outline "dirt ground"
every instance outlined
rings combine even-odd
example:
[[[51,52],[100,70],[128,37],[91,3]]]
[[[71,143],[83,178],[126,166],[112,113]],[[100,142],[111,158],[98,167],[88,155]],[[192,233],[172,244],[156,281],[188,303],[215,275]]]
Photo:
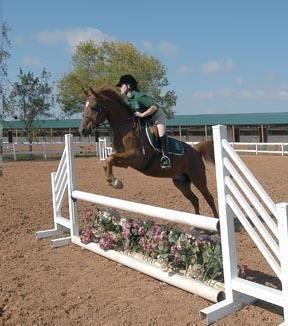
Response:
[[[28,162],[10,162],[5,165],[4,175],[0,180],[0,252],[1,256],[0,277],[0,325],[144,325],[200,325],[199,310],[212,304],[201,298],[160,282],[147,276],[113,262],[74,245],[67,246],[55,249],[51,248],[49,239],[36,240],[35,231],[53,228],[50,177],[50,172],[57,171],[58,161]],[[76,178],[79,189],[86,191],[159,206],[191,212],[191,206],[173,185],[170,180],[150,178],[130,169],[115,169],[115,175],[119,176],[124,183],[124,190],[114,190],[105,183],[101,165],[95,158],[76,158]],[[244,160],[249,167],[275,202],[288,201],[288,178],[287,173],[288,157],[264,156],[245,156]],[[282,320],[280,308],[260,302],[250,306],[214,324],[217,325],[278,325]],[[261,282],[276,286],[277,282],[270,269],[256,250],[244,231],[240,231],[236,234],[238,249],[239,263],[248,265],[250,275]],[[214,167],[207,168],[209,187],[216,198]],[[211,215],[210,210],[200,195],[201,214]],[[92,203],[80,204],[80,208],[93,207]]]

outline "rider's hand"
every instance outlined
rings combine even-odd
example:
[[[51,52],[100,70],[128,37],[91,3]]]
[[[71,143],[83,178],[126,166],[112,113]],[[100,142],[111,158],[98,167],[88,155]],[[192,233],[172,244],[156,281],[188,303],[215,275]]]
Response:
[[[137,111],[133,114],[137,117],[142,118],[143,116],[143,114],[141,112]]]

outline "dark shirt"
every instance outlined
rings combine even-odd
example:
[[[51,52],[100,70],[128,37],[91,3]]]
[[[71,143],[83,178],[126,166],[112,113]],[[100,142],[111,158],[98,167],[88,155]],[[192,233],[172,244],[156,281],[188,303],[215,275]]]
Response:
[[[153,103],[152,99],[149,96],[142,92],[138,91],[132,91],[131,93],[131,97],[124,97],[124,99],[126,103],[131,109],[134,112],[138,111],[142,113],[146,111],[149,107],[150,108]]]

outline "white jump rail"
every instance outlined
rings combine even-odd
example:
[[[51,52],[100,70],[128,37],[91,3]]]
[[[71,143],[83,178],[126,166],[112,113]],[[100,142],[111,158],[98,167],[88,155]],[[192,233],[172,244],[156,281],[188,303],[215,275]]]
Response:
[[[71,243],[75,244],[129,267],[189,292],[193,293],[217,303],[200,311],[200,316],[207,325],[236,311],[258,299],[283,307],[284,313],[284,323],[288,321],[288,257],[287,253],[288,243],[287,203],[275,204],[232,148],[227,141],[227,129],[223,126],[214,126],[213,131],[219,212],[225,287],[225,301],[221,289],[178,275],[172,276],[146,261],[140,260],[136,257],[112,250],[104,251],[95,243],[84,244],[80,242],[77,212],[77,200],[83,200],[106,206],[138,213],[214,231],[219,229],[218,220],[210,217],[196,215],[178,211],[102,196],[76,190],[74,171],[74,158],[71,135],[65,135],[66,145],[57,172],[52,174],[53,213],[54,217],[54,229],[36,232],[36,237],[41,238],[60,235],[66,230],[70,232],[69,236],[52,240],[52,246],[57,247]],[[275,273],[282,283],[282,290],[275,289],[238,277],[236,247],[234,233],[234,218],[238,218]],[[69,218],[62,217],[61,208],[66,188],[68,190]],[[259,200],[255,194],[255,191],[259,196]]]

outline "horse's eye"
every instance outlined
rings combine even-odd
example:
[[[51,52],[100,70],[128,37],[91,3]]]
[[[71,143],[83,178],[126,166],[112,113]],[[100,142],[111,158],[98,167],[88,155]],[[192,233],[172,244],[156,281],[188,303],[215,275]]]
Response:
[[[99,112],[101,108],[100,107],[97,103],[96,105],[95,105],[90,109],[94,112]]]

